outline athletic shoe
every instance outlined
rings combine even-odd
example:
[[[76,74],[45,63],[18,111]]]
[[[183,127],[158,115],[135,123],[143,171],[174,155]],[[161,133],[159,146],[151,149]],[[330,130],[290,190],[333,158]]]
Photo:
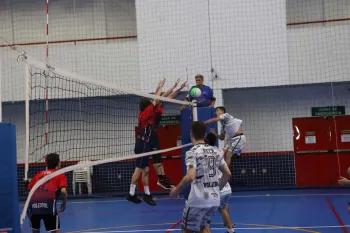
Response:
[[[157,185],[163,188],[164,189],[170,189],[174,187],[175,186],[171,185],[169,180],[165,177],[164,179],[159,179],[157,183]]]
[[[152,195],[150,195],[144,194],[143,199],[146,203],[152,206],[156,206],[156,202],[153,200]]]
[[[142,201],[139,199],[138,198],[135,193],[133,196],[129,193],[126,197],[127,200],[136,204],[140,204]]]

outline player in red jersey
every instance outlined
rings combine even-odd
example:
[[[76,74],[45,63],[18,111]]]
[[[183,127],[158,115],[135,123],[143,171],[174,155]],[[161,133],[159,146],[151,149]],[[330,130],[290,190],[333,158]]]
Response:
[[[165,174],[164,168],[162,162],[162,156],[159,152],[158,154],[154,154],[152,155],[153,163],[154,170],[155,170],[158,176],[158,180],[157,185],[165,189],[170,189],[174,187],[169,180]],[[154,123],[152,129],[151,138],[150,136],[151,149],[155,151],[160,150],[160,143],[158,137],[157,130],[159,126],[160,122],[162,118],[162,114],[156,114]],[[171,99],[175,97],[181,90],[187,86],[187,81],[182,84],[181,87],[174,91],[180,81],[180,79],[178,79],[170,89],[169,89],[160,96],[165,97],[166,97]],[[157,105],[158,110],[160,107],[163,113],[163,105],[160,101]]]
[[[152,146],[150,142],[153,130],[152,129],[155,123],[156,117],[162,114],[163,109],[158,105],[159,101],[154,99],[152,101],[147,98],[141,98],[139,106],[140,110],[138,121],[138,129],[135,146],[134,150],[135,154],[139,154],[146,153],[152,151]],[[155,206],[156,204],[152,197],[150,193],[148,179],[149,181],[149,157],[147,156],[136,158],[136,167],[131,180],[130,190],[127,196],[127,200],[136,204],[141,203],[141,200],[136,196],[135,191],[138,180],[142,173],[142,181],[144,188],[144,193],[143,200],[151,206]],[[159,96],[162,88],[165,82],[164,78],[158,85],[155,94]]]
[[[60,231],[60,220],[57,211],[56,204],[57,200],[60,196],[63,196],[63,202],[60,208],[59,212],[63,212],[66,208],[67,192],[67,180],[65,175],[61,174],[51,179],[37,188],[32,197],[29,203],[28,214],[32,230],[33,233],[39,233],[41,224],[39,223],[43,220],[46,230],[50,232],[59,233]],[[60,168],[60,162],[59,155],[54,153],[46,155],[46,161],[47,169],[40,172],[36,174],[28,185],[28,189],[31,190],[36,183],[45,176],[50,174],[56,171]]]

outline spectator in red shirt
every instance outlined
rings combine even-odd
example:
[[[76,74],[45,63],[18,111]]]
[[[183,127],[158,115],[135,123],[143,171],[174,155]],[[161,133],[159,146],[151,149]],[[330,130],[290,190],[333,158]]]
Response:
[[[37,189],[31,198],[29,203],[28,214],[32,230],[33,233],[40,233],[41,220],[43,220],[46,230],[50,232],[59,233],[60,231],[60,220],[57,211],[56,203],[61,194],[63,197],[63,202],[60,208],[59,212],[63,212],[66,208],[67,192],[67,180],[65,175],[61,174],[51,179],[40,186]],[[31,190],[36,183],[45,176],[55,172],[60,168],[60,163],[59,154],[52,153],[46,156],[46,161],[47,169],[40,172],[36,174],[28,185],[28,189]]]

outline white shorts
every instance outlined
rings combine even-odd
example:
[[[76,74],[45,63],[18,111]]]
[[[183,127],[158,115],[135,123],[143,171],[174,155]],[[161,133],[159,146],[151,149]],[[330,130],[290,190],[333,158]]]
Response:
[[[199,207],[190,207],[186,204],[184,209],[182,218],[183,218],[182,224],[184,228],[191,231],[198,232],[203,228],[209,226],[211,220],[218,210],[219,207],[197,208]]]
[[[220,204],[219,209],[221,209],[221,210],[225,209],[227,204],[228,204],[231,197],[231,193],[227,193],[229,194],[221,195],[220,196]]]
[[[235,155],[239,156],[242,153],[246,143],[246,139],[245,135],[241,134],[243,135],[239,135],[232,138],[228,138],[225,143],[224,148],[226,149],[234,155]]]

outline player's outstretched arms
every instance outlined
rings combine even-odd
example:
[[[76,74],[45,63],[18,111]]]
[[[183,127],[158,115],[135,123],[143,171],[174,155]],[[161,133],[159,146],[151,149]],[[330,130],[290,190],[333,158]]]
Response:
[[[160,95],[162,91],[162,89],[166,80],[165,78],[163,79],[158,83],[155,93],[156,96],[160,96]],[[159,100],[153,99],[152,102],[153,105],[157,105],[159,102]]]
[[[163,86],[164,86],[166,80],[164,77],[158,84],[154,93],[156,94],[153,94],[159,96],[161,94]]]
[[[67,202],[67,198],[68,194],[67,190],[65,187],[61,189],[61,194],[63,197],[63,202],[60,208],[59,212],[61,212],[61,213],[65,211]]]
[[[172,87],[167,90],[167,91],[162,94],[162,97],[168,97],[173,91],[177,86],[180,81],[180,79],[177,79],[177,80]]]
[[[219,185],[221,191],[223,188],[229,180],[231,176],[231,174],[230,170],[227,165],[226,162],[225,164],[219,167],[219,168],[223,175],[222,176],[219,182]]]
[[[176,90],[169,95],[168,98],[172,99],[177,95],[178,95],[183,88],[188,87],[187,81],[185,81],[181,86],[181,87]]]

